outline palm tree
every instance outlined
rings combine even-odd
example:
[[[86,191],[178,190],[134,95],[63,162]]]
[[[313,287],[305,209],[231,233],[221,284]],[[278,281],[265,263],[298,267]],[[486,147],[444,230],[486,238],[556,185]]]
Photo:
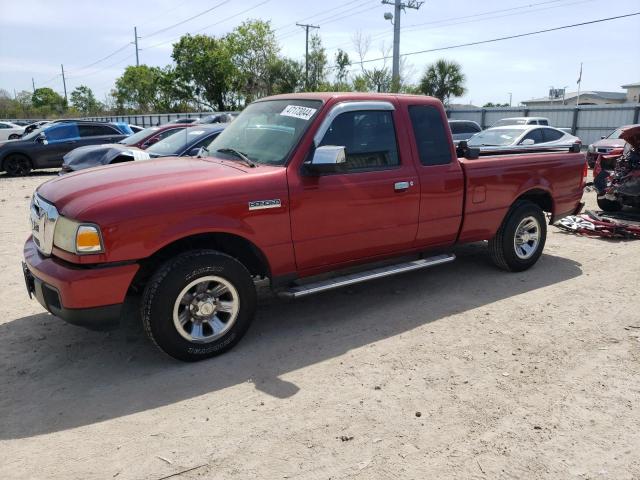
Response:
[[[461,65],[454,61],[449,61],[445,59],[440,59],[428,66],[420,82],[419,90],[426,95],[433,96],[441,100],[444,104],[448,104],[451,97],[459,97],[463,95],[466,90],[464,86],[465,76],[462,72]]]

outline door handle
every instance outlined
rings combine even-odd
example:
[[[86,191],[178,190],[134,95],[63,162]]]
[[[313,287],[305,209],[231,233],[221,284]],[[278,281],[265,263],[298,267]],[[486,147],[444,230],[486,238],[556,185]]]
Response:
[[[394,190],[397,191],[404,191],[408,189],[413,185],[413,181],[409,182],[410,181],[403,181],[401,182],[396,182],[394,185]]]
[[[72,140],[71,141],[67,141],[64,143],[69,144],[74,144],[78,142]]]

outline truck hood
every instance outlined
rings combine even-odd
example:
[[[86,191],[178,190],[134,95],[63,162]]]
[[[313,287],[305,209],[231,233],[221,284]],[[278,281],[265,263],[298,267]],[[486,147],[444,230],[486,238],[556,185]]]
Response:
[[[200,186],[204,188],[212,188],[214,184],[222,184],[228,179],[249,174],[248,170],[239,165],[213,159],[203,159],[187,157],[170,157],[166,158],[108,165],[76,172],[53,179],[40,186],[37,191],[42,198],[54,204],[62,215],[79,220],[87,220],[83,214],[104,204],[132,203],[146,199],[152,195],[162,195],[168,202],[174,196],[188,190],[192,191]]]

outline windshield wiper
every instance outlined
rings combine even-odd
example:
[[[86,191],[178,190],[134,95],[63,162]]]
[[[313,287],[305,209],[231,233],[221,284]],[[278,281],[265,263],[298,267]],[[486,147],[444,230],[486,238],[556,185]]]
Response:
[[[258,165],[257,164],[246,156],[246,155],[239,151],[232,148],[222,148],[215,150],[218,152],[229,154],[230,154],[240,159],[246,163],[249,167],[254,168]]]

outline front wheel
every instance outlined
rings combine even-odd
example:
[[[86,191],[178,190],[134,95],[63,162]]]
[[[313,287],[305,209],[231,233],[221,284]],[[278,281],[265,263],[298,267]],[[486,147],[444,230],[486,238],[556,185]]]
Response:
[[[28,175],[31,171],[32,167],[31,160],[24,155],[18,154],[14,154],[9,156],[4,160],[3,164],[3,168],[6,173],[10,176],[24,176]]]
[[[507,215],[495,236],[489,242],[489,248],[492,260],[499,267],[505,270],[514,272],[526,270],[536,263],[542,253],[546,240],[546,220],[543,212],[539,206],[529,201],[520,201],[513,206]]]
[[[15,140],[21,138],[21,136],[17,134],[12,134],[8,136],[8,140]]]
[[[199,250],[182,254],[164,263],[151,278],[144,292],[141,317],[147,334],[158,347],[170,356],[183,361],[195,361],[209,358],[229,350],[242,338],[254,317],[256,306],[256,292],[252,277],[245,267],[234,258],[215,250]]]

